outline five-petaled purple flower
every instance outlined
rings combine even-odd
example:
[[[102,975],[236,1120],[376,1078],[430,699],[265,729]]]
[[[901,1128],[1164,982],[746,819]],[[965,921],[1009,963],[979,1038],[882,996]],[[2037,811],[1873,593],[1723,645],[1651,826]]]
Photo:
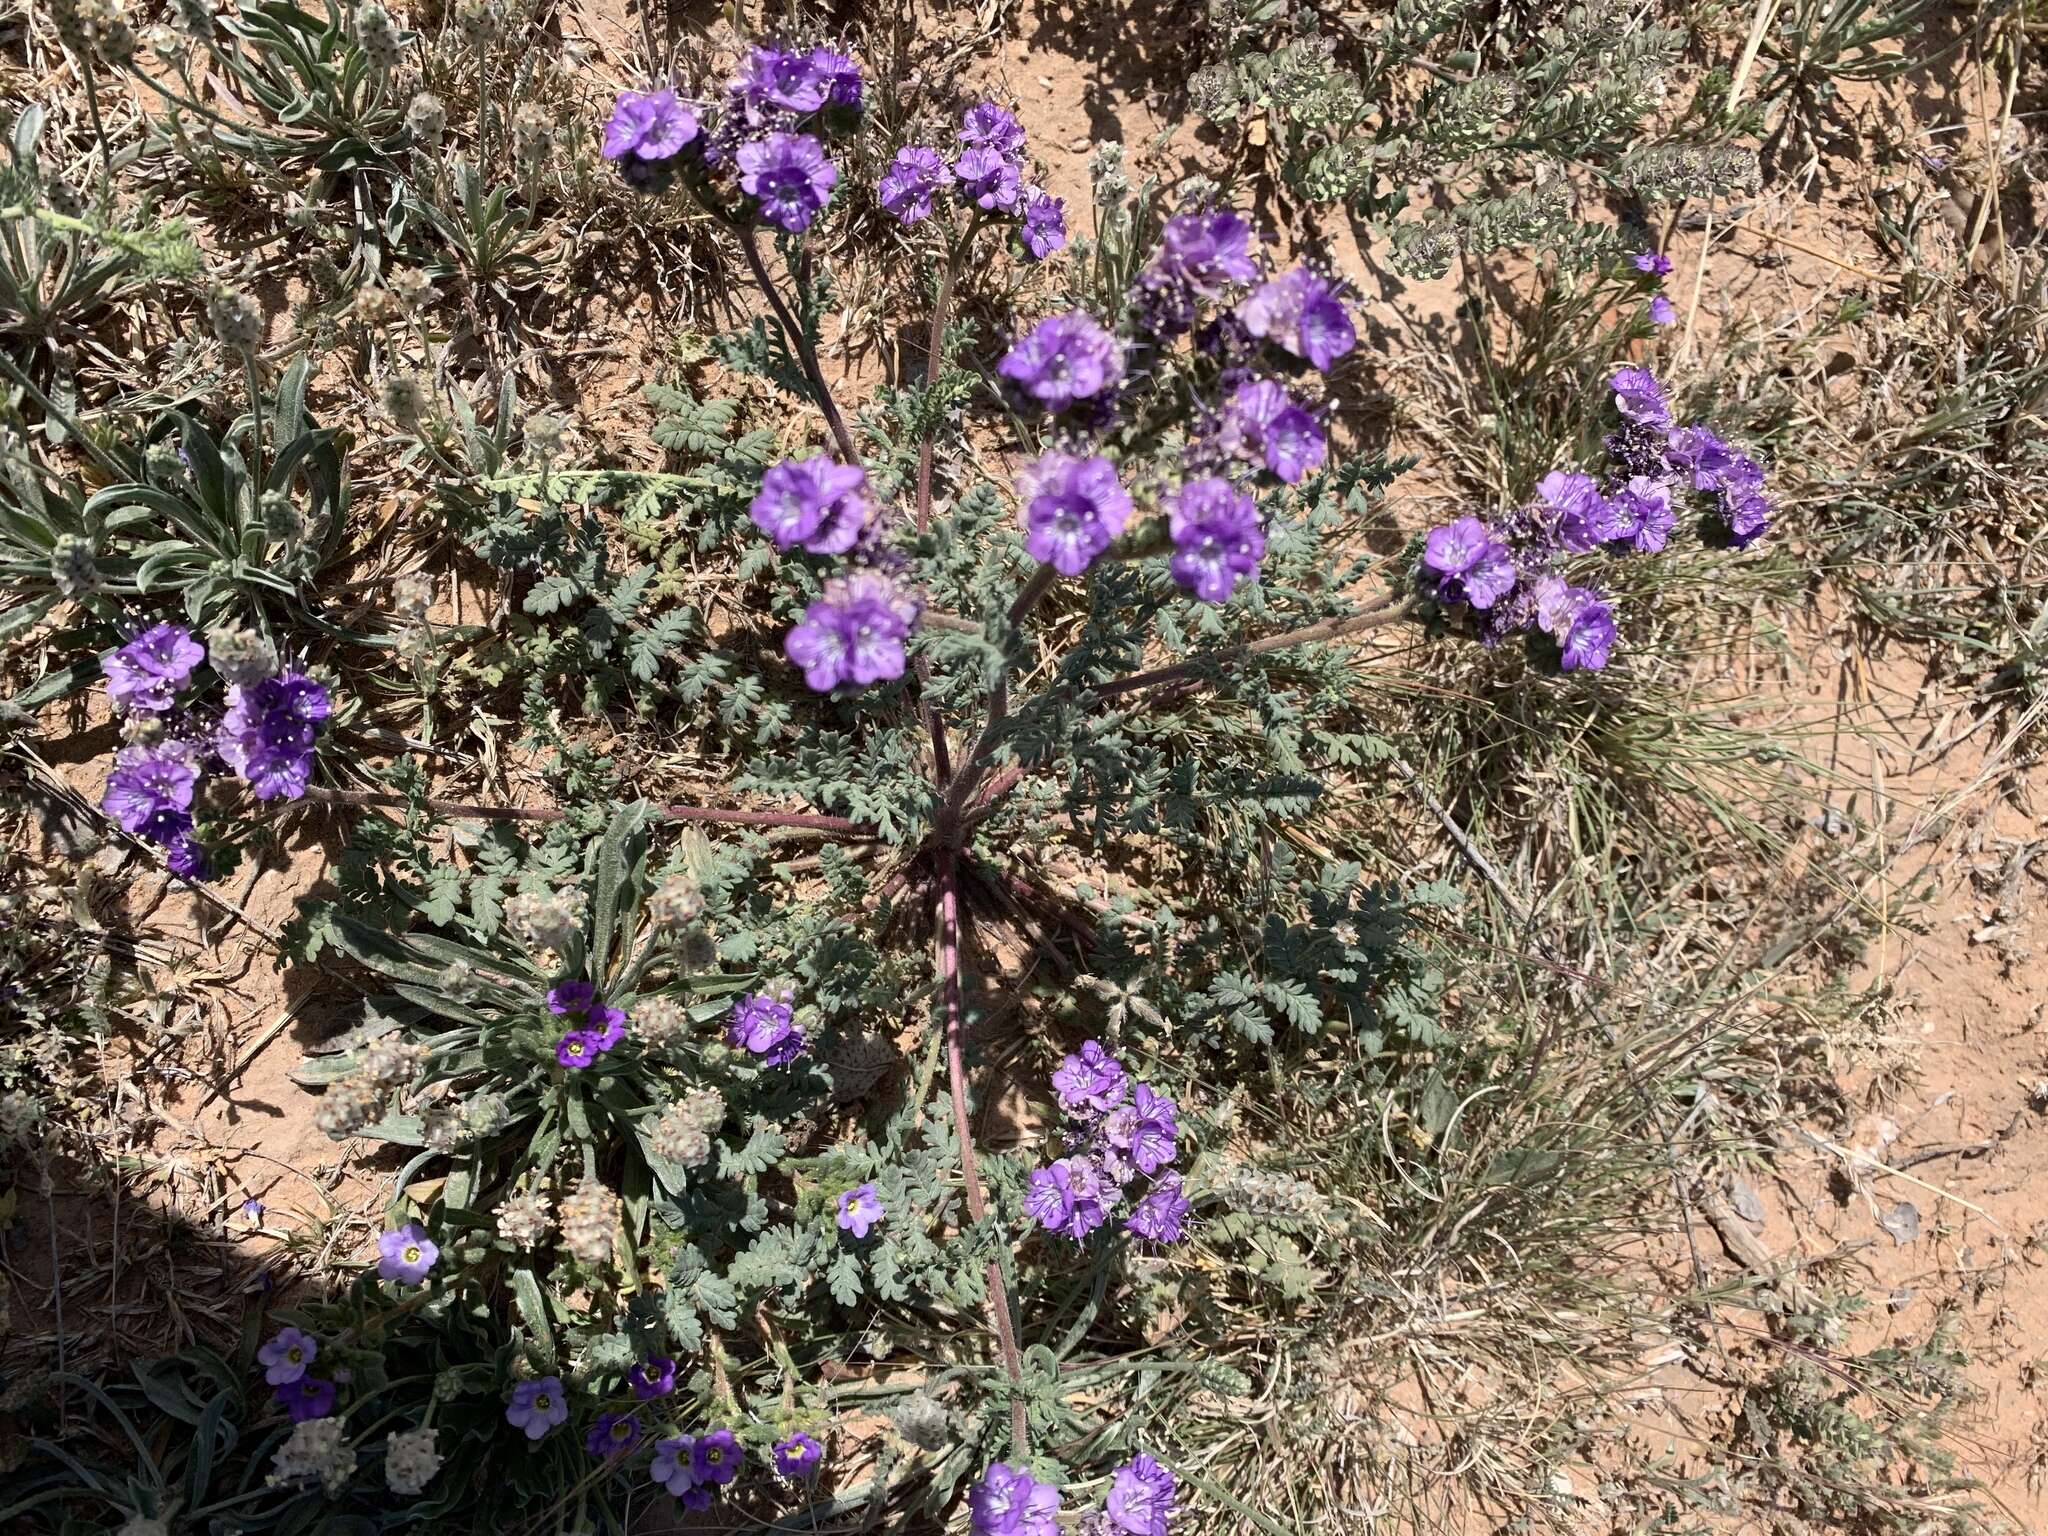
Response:
[[[1078,1241],[1105,1223],[1108,1213],[1104,1194],[1114,1198],[1114,1186],[1109,1186],[1099,1168],[1087,1157],[1063,1158],[1031,1173],[1023,1203],[1026,1214],[1049,1232],[1065,1234]]]
[[[215,748],[221,758],[249,784],[257,799],[300,798],[310,783],[318,733],[333,709],[327,687],[301,672],[287,671],[249,686],[235,686],[228,689],[228,706],[215,736]]]
[[[742,189],[759,203],[763,217],[789,232],[806,231],[826,204],[839,176],[814,135],[773,131],[762,138],[742,145],[737,153]]]
[[[884,209],[906,226],[920,222],[932,214],[932,198],[946,177],[946,169],[937,150],[919,144],[900,148],[878,186],[878,199]]]
[[[816,112],[829,103],[857,107],[861,96],[861,82],[857,67],[842,53],[821,47],[804,54],[767,45],[751,48],[734,83],[734,91],[745,108],[758,119],[762,108],[777,108],[801,116]]]
[[[843,464],[824,453],[800,460],[786,460],[769,468],[749,509],[752,520],[784,551],[796,546],[818,555],[841,555],[854,547],[866,523],[865,474],[861,466]]]
[[[1092,400],[1113,390],[1123,381],[1125,366],[1122,344],[1088,313],[1076,310],[1046,317],[1015,341],[998,364],[998,373],[1015,383],[1022,392],[1048,410],[1059,413],[1079,400]]]
[[[1624,542],[1640,553],[1655,553],[1665,547],[1676,520],[1671,486],[1662,480],[1636,474],[1610,492],[1606,500],[1606,514],[1598,530],[1603,541],[1613,543]]]
[[[1127,1536],[1169,1536],[1169,1521],[1178,1489],[1174,1475],[1150,1455],[1141,1453],[1114,1473],[1104,1512],[1111,1527]]]
[[[969,1493],[970,1529],[972,1536],[1057,1536],[1060,1497],[1057,1489],[1032,1477],[1026,1470],[1003,1462],[991,1465]]]
[[[1220,477],[1210,476],[1186,482],[1168,499],[1169,529],[1174,548],[1169,567],[1174,580],[1204,602],[1225,603],[1241,580],[1254,577],[1265,550],[1265,536],[1253,499]]]
[[[318,1341],[295,1327],[288,1326],[283,1328],[267,1343],[258,1350],[257,1359],[265,1368],[265,1381],[273,1387],[287,1385],[302,1378],[318,1353]]]
[[[633,1365],[628,1371],[628,1383],[636,1399],[646,1401],[665,1396],[674,1390],[677,1372],[677,1363],[672,1357],[650,1356],[644,1361]]]
[[[1593,477],[1576,471],[1552,471],[1537,484],[1536,516],[1546,537],[1553,538],[1562,550],[1580,554],[1597,547],[1601,540],[1600,530],[1608,516],[1603,497]]]
[[[190,813],[199,771],[188,746],[173,739],[149,746],[129,745],[118,750],[103,793],[102,808],[127,832],[161,841],[191,829]]]
[[[142,630],[126,644],[100,657],[111,703],[117,712],[127,714],[159,714],[171,709],[175,693],[188,683],[194,670],[205,658],[205,649],[184,626],[164,621]]]
[[[1424,581],[1440,602],[1463,602],[1478,610],[1490,608],[1512,589],[1518,573],[1508,546],[1494,538],[1484,523],[1468,516],[1428,531],[1422,563]]]
[[[1557,642],[1562,670],[1599,670],[1606,665],[1616,633],[1611,608],[1597,592],[1589,588],[1568,584],[1554,575],[1539,580],[1535,593],[1537,626]]]
[[[1279,383],[1266,379],[1251,379],[1239,385],[1225,404],[1216,441],[1225,453],[1255,463],[1261,463],[1284,483],[1294,484],[1323,463],[1326,450],[1324,436],[1310,412],[1295,402]]]
[[[1662,384],[1649,369],[1637,366],[1625,366],[1615,373],[1610,382],[1617,408],[1627,421],[1667,432],[1672,426],[1671,409]]]
[[[1325,371],[1354,347],[1357,335],[1335,283],[1306,267],[1298,266],[1260,285],[1237,306],[1236,316],[1251,335],[1270,341],[1292,355],[1303,358],[1319,371]]]
[[[730,1043],[760,1058],[764,1065],[774,1066],[786,1064],[805,1051],[808,1042],[793,1021],[793,1010],[787,998],[764,993],[754,993],[741,996],[733,1007],[729,1030]]]
[[[992,148],[969,148],[962,151],[952,168],[954,178],[958,182],[963,196],[986,211],[1014,212],[1023,196],[1022,172],[1015,162]]]
[[[615,161],[629,156],[642,161],[663,160],[675,155],[697,137],[699,126],[695,113],[677,97],[671,88],[650,92],[620,91],[606,128],[602,152],[604,159]]]
[[[861,686],[902,677],[906,664],[905,641],[915,628],[922,604],[884,572],[876,569],[858,569],[826,581],[821,596],[807,606],[803,619],[785,638],[784,651],[790,661],[803,670],[808,687],[826,693],[845,682]]]
[[[1025,190],[1024,213],[1020,237],[1026,249],[1035,259],[1043,260],[1065,247],[1067,239],[1064,200],[1036,187]]]
[[[1088,1040],[1074,1053],[1067,1054],[1050,1079],[1063,1109],[1071,1114],[1080,1112],[1105,1113],[1124,1101],[1129,1086],[1125,1068],[1095,1040]]]
[[[385,1280],[403,1284],[420,1284],[436,1262],[440,1250],[416,1220],[396,1229],[383,1232],[378,1237],[379,1259],[376,1272]]]
[[[993,101],[983,101],[968,109],[963,117],[958,139],[964,147],[986,149],[1006,157],[1014,157],[1020,154],[1025,144],[1025,131],[1012,113]]]
[[[1136,1236],[1157,1243],[1176,1243],[1182,1236],[1183,1222],[1191,1206],[1182,1193],[1182,1183],[1178,1174],[1169,1172],[1161,1176],[1144,1196],[1138,1200],[1124,1223],[1124,1230]]]
[[[303,1374],[292,1381],[275,1386],[273,1397],[285,1407],[292,1421],[297,1423],[325,1417],[333,1411],[337,1392],[335,1382]]]
[[[720,1486],[731,1482],[738,1474],[742,1459],[736,1437],[731,1430],[718,1428],[696,1437],[690,1451],[692,1472],[699,1485]]]
[[[1648,305],[1649,318],[1656,326],[1669,326],[1676,321],[1676,311],[1670,300],[1662,292],[1652,296]]]
[[[700,1488],[692,1463],[692,1454],[697,1437],[685,1435],[662,1439],[657,1442],[650,1470],[652,1482],[685,1501],[685,1508],[701,1507],[709,1502],[708,1490]],[[692,1498],[697,1493],[704,1496],[701,1505]]]
[[[600,1036],[593,1031],[578,1028],[565,1031],[556,1041],[555,1056],[559,1065],[577,1071],[591,1065],[605,1053],[600,1046]]]
[[[1026,552],[1067,576],[1080,575],[1105,550],[1124,527],[1132,511],[1131,499],[1118,480],[1114,464],[1099,455],[1082,458],[1052,449],[1039,457],[1020,483]]]
[[[569,1410],[560,1377],[551,1375],[540,1379],[518,1383],[514,1386],[504,1415],[508,1423],[523,1432],[529,1440],[537,1441],[567,1419]]]
[[[631,1452],[640,1440],[641,1428],[637,1415],[629,1413],[606,1413],[600,1415],[586,1435],[585,1443],[588,1454],[605,1459],[616,1459]]]
[[[1661,276],[1669,275],[1673,268],[1670,259],[1659,251],[1648,249],[1633,254],[1632,261],[1637,271],[1648,275]]]
[[[884,1220],[885,1211],[875,1185],[871,1181],[841,1193],[838,1198],[837,1226],[842,1230],[849,1231],[856,1240],[864,1240],[872,1226]]]
[[[1248,285],[1258,278],[1258,268],[1250,253],[1251,225],[1237,213],[1227,208],[1178,214],[1166,221],[1152,270],[1186,286],[1196,296],[1213,299],[1223,294],[1229,285]]]
[[[775,1471],[783,1478],[797,1480],[808,1478],[814,1473],[822,1460],[823,1446],[807,1433],[797,1432],[773,1446]]]

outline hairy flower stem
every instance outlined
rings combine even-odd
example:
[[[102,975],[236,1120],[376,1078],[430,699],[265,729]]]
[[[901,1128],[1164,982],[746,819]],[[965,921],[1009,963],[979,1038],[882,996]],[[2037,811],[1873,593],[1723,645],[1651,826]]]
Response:
[[[966,831],[965,812],[985,770],[996,732],[1007,715],[1010,674],[1008,656],[1019,641],[1023,624],[1058,579],[1059,573],[1051,564],[1041,564],[1011,605],[1007,614],[1003,650],[1007,660],[990,697],[989,716],[961,765],[948,784],[935,823],[935,836],[943,847],[956,848],[962,845]]]
[[[927,358],[923,385],[928,401],[943,365],[945,331],[951,300],[961,272],[981,223],[981,216],[977,213],[958,242],[950,247],[942,270],[930,321]],[[916,528],[921,534],[928,526],[931,504],[931,484],[935,447],[934,436],[928,431],[921,442],[916,497]]]
[[[967,1102],[961,963],[961,913],[957,856],[952,849],[942,849],[939,858],[938,926],[937,947],[944,1015],[950,1098],[970,1219],[978,1223],[987,1217],[987,1200],[978,1169]],[[998,1260],[990,1259],[987,1272],[987,1290],[1002,1363],[1012,1389],[1011,1407],[1013,1452],[1020,1461],[1028,1455],[1028,1425],[1021,1360],[1009,1298]]]
[[[458,802],[429,798],[415,801],[401,795],[367,791],[334,790],[316,787],[306,790],[305,801],[329,804],[402,809],[414,805],[437,816],[459,819],[553,822],[563,820],[566,813],[558,809]],[[666,820],[806,830],[868,840],[878,835],[873,827],[845,818],[823,815],[674,805],[657,807],[655,815]]]
[[[849,464],[859,464],[860,457],[820,367],[816,352],[803,329],[771,279],[759,250],[757,230],[750,226],[740,231],[740,243],[752,275],[772,308],[831,432],[843,460]]]
[[[1327,620],[1246,643],[1221,648],[1183,662],[1135,674],[1096,686],[1092,691],[1102,700],[1132,692],[1186,681],[1198,681],[1203,670],[1216,663],[1263,655],[1298,645],[1332,641],[1413,617],[1411,609],[1393,606],[1400,596],[1392,593],[1353,615]]]

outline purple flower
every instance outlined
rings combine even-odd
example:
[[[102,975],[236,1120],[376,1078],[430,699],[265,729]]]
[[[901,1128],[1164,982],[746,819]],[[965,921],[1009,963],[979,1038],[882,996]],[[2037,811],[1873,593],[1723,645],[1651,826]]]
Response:
[[[1770,525],[1771,502],[1761,492],[1738,495],[1724,495],[1722,509],[1731,545],[1739,549],[1748,547],[1767,532]]]
[[[907,662],[903,643],[915,627],[922,605],[880,570],[858,569],[826,582],[821,596],[807,606],[803,620],[786,637],[784,648],[789,661],[803,670],[808,687],[826,693],[846,682],[861,686],[902,676]]]
[[[607,1413],[600,1415],[586,1436],[586,1451],[592,1456],[611,1460],[626,1455],[637,1445],[641,1434],[641,1426],[636,1415],[629,1413]]]
[[[1537,512],[1546,532],[1566,551],[1580,553],[1596,548],[1601,540],[1600,529],[1608,514],[1597,484],[1590,476],[1577,472],[1555,471],[1546,475],[1537,487]]]
[[[327,1417],[335,1405],[337,1390],[334,1382],[303,1374],[295,1379],[274,1388],[274,1398],[286,1408],[292,1422],[297,1423]]]
[[[1130,1102],[1112,1111],[1105,1119],[1105,1134],[1111,1145],[1145,1174],[1155,1174],[1172,1161],[1177,1153],[1177,1108],[1173,1100],[1154,1091],[1148,1084],[1137,1083]]]
[[[597,1034],[586,1029],[571,1029],[562,1034],[556,1043],[555,1056],[558,1063],[565,1068],[578,1069],[588,1067],[604,1052]]]
[[[954,163],[951,172],[960,186],[962,195],[987,211],[1015,212],[1022,197],[1021,173],[1017,164],[996,150],[987,148],[970,148],[963,151]]]
[[[1241,580],[1255,577],[1266,544],[1257,509],[1251,497],[1220,477],[1208,476],[1185,483],[1169,499],[1169,530],[1175,549],[1169,565],[1174,580],[1204,602],[1225,603]]]
[[[763,1065],[776,1066],[785,1064],[804,1052],[808,1043],[793,1021],[793,1010],[787,1001],[764,993],[754,993],[739,998],[733,1007],[728,1037],[731,1044],[761,1058]]]
[[[1625,420],[1662,431],[1669,431],[1672,426],[1671,411],[1662,384],[1648,368],[1626,366],[1616,371],[1610,382],[1617,408]]]
[[[327,687],[302,673],[289,671],[250,686],[228,688],[228,705],[215,736],[215,751],[249,785],[258,799],[299,798],[309,786],[319,728],[332,712],[332,702]]]
[[[879,184],[877,197],[883,208],[907,227],[931,216],[933,196],[947,172],[936,149],[913,145],[900,149]]]
[[[865,1240],[872,1226],[884,1220],[885,1211],[875,1185],[871,1181],[839,1194],[836,1224],[841,1230],[850,1231],[856,1240]]]
[[[737,1476],[741,1466],[741,1453],[735,1436],[730,1430],[719,1428],[696,1437],[691,1449],[691,1467],[693,1475],[700,1485],[721,1486],[730,1482]]]
[[[1484,523],[1470,516],[1428,531],[1422,563],[1425,582],[1433,584],[1434,594],[1443,603],[1463,602],[1478,610],[1487,609],[1507,594],[1514,585],[1517,571],[1507,546],[1494,538]]]
[[[294,1327],[283,1328],[267,1343],[258,1350],[257,1359],[266,1369],[265,1381],[272,1386],[288,1385],[302,1378],[318,1353],[318,1341]]]
[[[189,682],[192,673],[205,657],[205,649],[185,627],[164,621],[141,631],[130,642],[100,657],[111,703],[118,713],[160,714],[172,707],[175,693]]]
[[[436,1262],[440,1250],[418,1222],[409,1222],[403,1227],[381,1233],[378,1238],[379,1260],[376,1271],[385,1280],[402,1284],[420,1284]]]
[[[566,1420],[569,1411],[560,1377],[551,1375],[536,1380],[518,1383],[514,1387],[505,1412],[507,1422],[524,1433],[529,1440],[537,1441]]]
[[[678,1363],[671,1357],[651,1356],[631,1367],[628,1373],[628,1383],[636,1400],[647,1401],[667,1395],[674,1390]]]
[[[1076,401],[1094,399],[1118,386],[1124,377],[1123,345],[1091,316],[1080,310],[1046,317],[1013,343],[998,365],[998,373],[1014,382],[1022,392],[1052,412],[1063,411]]]
[[[1598,530],[1604,543],[1627,542],[1639,553],[1654,553],[1664,548],[1677,519],[1670,486],[1661,480],[1637,474],[1607,496],[1607,515]]]
[[[1667,326],[1675,322],[1676,312],[1669,299],[1662,292],[1652,296],[1648,305],[1648,314],[1653,324],[1659,326]]]
[[[1633,254],[1632,261],[1635,268],[1642,273],[1659,277],[1669,275],[1673,269],[1671,260],[1659,251],[1647,249]]]
[[[1106,1194],[1114,1200],[1114,1188],[1108,1188],[1100,1168],[1087,1157],[1062,1158],[1045,1168],[1032,1171],[1023,1205],[1027,1214],[1050,1232],[1063,1233],[1078,1242],[1107,1220]]]
[[[1050,1079],[1063,1110],[1071,1114],[1086,1110],[1099,1114],[1108,1111],[1123,1101],[1129,1086],[1124,1067],[1094,1039],[1083,1043],[1078,1053],[1069,1053]]]
[[[1262,464],[1286,484],[1295,484],[1325,461],[1325,439],[1313,416],[1294,401],[1279,383],[1265,379],[1253,379],[1239,385],[1225,404],[1217,440],[1219,448],[1233,456]]]
[[[1256,281],[1259,271],[1250,253],[1251,225],[1229,208],[1178,214],[1166,222],[1151,270],[1186,286],[1193,294],[1212,299],[1221,295],[1229,285],[1245,285]]]
[[[1687,473],[1694,490],[1704,492],[1720,490],[1728,476],[1735,472],[1736,456],[1723,439],[1710,427],[1702,425],[1675,429],[1669,433],[1666,442],[1666,456],[1672,465]]]
[[[209,878],[210,866],[206,848],[187,832],[178,832],[168,837],[164,844],[166,864],[172,873],[187,880],[203,880]]]
[[[587,980],[557,982],[546,994],[546,1003],[551,1013],[560,1016],[586,1012],[596,999],[595,985]]]
[[[991,150],[1008,158],[1020,155],[1025,143],[1025,132],[1014,115],[993,101],[983,101],[967,110],[963,117],[958,139],[964,147]]]
[[[969,1493],[970,1536],[1057,1536],[1056,1517],[1060,1507],[1059,1490],[1032,1477],[1026,1470],[1002,1462],[990,1466]]]
[[[1562,670],[1599,670],[1607,664],[1616,633],[1610,606],[1592,589],[1567,584],[1553,576],[1538,584],[1536,607],[1536,625],[1557,642]]]
[[[153,840],[166,841],[191,829],[190,807],[193,801],[198,772],[189,748],[177,741],[166,741],[153,746],[128,745],[118,750],[103,793],[102,809],[130,834],[169,833]]]
[[[1182,1184],[1178,1174],[1169,1172],[1161,1176],[1152,1187],[1136,1204],[1124,1224],[1125,1231],[1146,1240],[1159,1243],[1175,1242],[1181,1239],[1184,1220],[1191,1207],[1182,1194]]]
[[[699,125],[696,116],[669,88],[649,93],[621,91],[606,126],[602,155],[613,162],[629,155],[641,161],[662,160],[676,154],[697,137]]]
[[[832,94],[833,82],[814,62],[823,49],[806,55],[774,47],[755,47],[750,50],[732,87],[751,115],[758,114],[762,107],[776,107],[802,116],[820,110]],[[854,76],[856,93],[859,75]]]
[[[1032,557],[1069,576],[1081,574],[1125,527],[1132,509],[1130,497],[1118,481],[1114,465],[1100,456],[1081,458],[1054,450],[1044,453],[1022,479],[1020,488],[1025,498],[1022,509],[1026,549]]]
[[[866,522],[865,475],[861,466],[842,464],[824,453],[801,460],[786,460],[768,469],[749,509],[751,518],[783,551],[798,546],[818,555],[840,555],[854,547]]]
[[[785,230],[797,233],[808,229],[826,203],[839,176],[836,169],[826,157],[818,140],[809,134],[770,132],[761,139],[742,144],[737,153],[743,191],[758,201],[763,216]]]
[[[652,1480],[672,1494],[683,1498],[700,1489],[692,1464],[692,1454],[697,1438],[693,1436],[679,1436],[658,1440],[650,1470]]]
[[[1270,340],[1287,352],[1310,362],[1318,371],[1324,371],[1354,347],[1357,336],[1335,283],[1305,267],[1296,267],[1258,286],[1237,308],[1237,317],[1251,335]]]
[[[775,1470],[779,1476],[789,1479],[805,1479],[813,1474],[822,1460],[823,1446],[806,1433],[798,1432],[773,1446]]]
[[[1178,1489],[1174,1475],[1150,1455],[1141,1453],[1114,1473],[1111,1488],[1105,1504],[1105,1513],[1111,1527],[1132,1536],[1169,1536],[1169,1521]]]
[[[833,106],[856,109],[861,106],[863,94],[863,80],[857,64],[845,53],[826,47],[816,47],[807,55],[806,63],[813,77],[823,86],[827,102]]]
[[[1035,259],[1043,260],[1063,248],[1068,239],[1063,200],[1041,189],[1034,187],[1026,189],[1021,237],[1024,246]]]

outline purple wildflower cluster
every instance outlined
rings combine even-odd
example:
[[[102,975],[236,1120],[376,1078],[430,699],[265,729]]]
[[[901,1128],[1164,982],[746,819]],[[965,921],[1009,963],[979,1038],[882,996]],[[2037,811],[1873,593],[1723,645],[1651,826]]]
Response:
[[[829,692],[847,682],[859,687],[902,677],[907,662],[905,644],[922,614],[922,599],[881,566],[859,566],[825,582],[820,597],[808,604],[802,620],[786,635],[784,648],[787,658],[803,671],[807,686],[818,692]]]
[[[1058,1488],[1035,1479],[1027,1470],[1003,1462],[991,1465],[969,1492],[970,1536],[1059,1536],[1057,1519],[1061,1502]]]
[[[650,1472],[653,1482],[676,1497],[684,1510],[697,1511],[710,1507],[717,1490],[734,1481],[742,1467],[743,1456],[736,1437],[729,1429],[717,1428],[698,1435],[681,1435],[657,1441]]]
[[[585,1069],[626,1039],[627,1015],[621,1010],[603,1003],[592,983],[581,980],[558,982],[545,995],[549,1013],[558,1017],[580,1019],[559,1037],[555,1050],[556,1061],[564,1068]]]
[[[1555,471],[1539,482],[1535,501],[1491,525],[1469,515],[1428,531],[1417,580],[1424,594],[1470,620],[1483,644],[1494,645],[1514,634],[1546,636],[1561,670],[1599,670],[1608,662],[1616,633],[1612,607],[1596,589],[1571,583],[1553,568],[1559,557],[1600,551],[1654,553],[1666,548],[1687,495],[1712,497],[1704,531],[1709,541],[1744,549],[1768,531],[1770,512],[1762,467],[1706,425],[1678,426],[1662,382],[1647,367],[1620,368],[1609,381],[1620,423],[1605,440],[1610,472],[1604,487],[1587,473]]]
[[[758,217],[791,233],[807,230],[826,206],[840,177],[820,137],[858,120],[864,85],[857,64],[844,52],[823,46],[801,51],[772,45],[751,47],[715,111],[681,100],[671,88],[620,92],[604,131],[603,153],[638,190],[664,191],[679,172],[690,175],[705,202],[716,205],[737,192],[747,197]]]
[[[877,198],[884,210],[908,227],[933,215],[936,197],[951,187],[961,204],[973,207],[975,219],[994,217],[1014,222],[1022,249],[1035,260],[1044,260],[1067,245],[1065,202],[1028,181],[1024,131],[1013,114],[993,101],[982,101],[965,112],[958,135],[958,150],[950,166],[939,149],[913,143],[900,149],[877,186]]]
[[[790,995],[786,990],[776,993],[754,993],[739,997],[732,1010],[728,1034],[729,1043],[757,1057],[764,1066],[783,1066],[808,1050],[807,1039],[794,1022]]]
[[[309,786],[318,735],[332,708],[328,688],[300,672],[288,670],[265,676],[240,675],[226,690],[226,708],[217,718],[202,701],[181,699],[207,655],[204,645],[181,625],[165,622],[148,627],[100,659],[110,700],[132,739],[118,751],[103,794],[102,809],[126,831],[164,848],[171,871],[187,879],[207,879],[210,867],[206,849],[197,836],[194,805],[200,780],[209,768],[227,767],[247,782],[258,799],[300,798]]]
[[[1182,1193],[1180,1176],[1171,1167],[1179,1152],[1177,1110],[1174,1101],[1131,1077],[1123,1065],[1092,1040],[1065,1058],[1051,1080],[1062,1108],[1065,1156],[1031,1174],[1024,1202],[1026,1213],[1044,1229],[1081,1241],[1122,1211],[1124,1231],[1154,1243],[1178,1241],[1190,1205]]]
[[[310,1369],[319,1352],[318,1340],[295,1327],[285,1326],[257,1351],[257,1361],[264,1369],[266,1383],[271,1386],[274,1400],[284,1407],[293,1423],[324,1417],[333,1411],[338,1389],[334,1380],[313,1376]]]

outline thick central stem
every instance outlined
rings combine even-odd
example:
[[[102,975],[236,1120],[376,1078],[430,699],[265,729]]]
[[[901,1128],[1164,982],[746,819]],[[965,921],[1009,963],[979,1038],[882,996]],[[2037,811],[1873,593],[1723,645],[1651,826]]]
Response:
[[[980,1179],[967,1100],[961,967],[961,918],[957,857],[950,848],[939,852],[938,951],[952,1115],[959,1148],[968,1210],[972,1221],[981,1222],[987,1215],[986,1193]],[[1010,1301],[998,1260],[991,1258],[987,1271],[987,1292],[1003,1366],[1012,1388],[1012,1433],[1014,1453],[1020,1460],[1028,1454],[1028,1410],[1022,1393],[1023,1375]]]
[[[759,249],[756,229],[750,226],[740,232],[740,244],[753,276],[772,308],[831,432],[843,461],[854,466],[860,464],[860,457],[823,375],[816,353],[799,321],[783,299],[768,273]]]

